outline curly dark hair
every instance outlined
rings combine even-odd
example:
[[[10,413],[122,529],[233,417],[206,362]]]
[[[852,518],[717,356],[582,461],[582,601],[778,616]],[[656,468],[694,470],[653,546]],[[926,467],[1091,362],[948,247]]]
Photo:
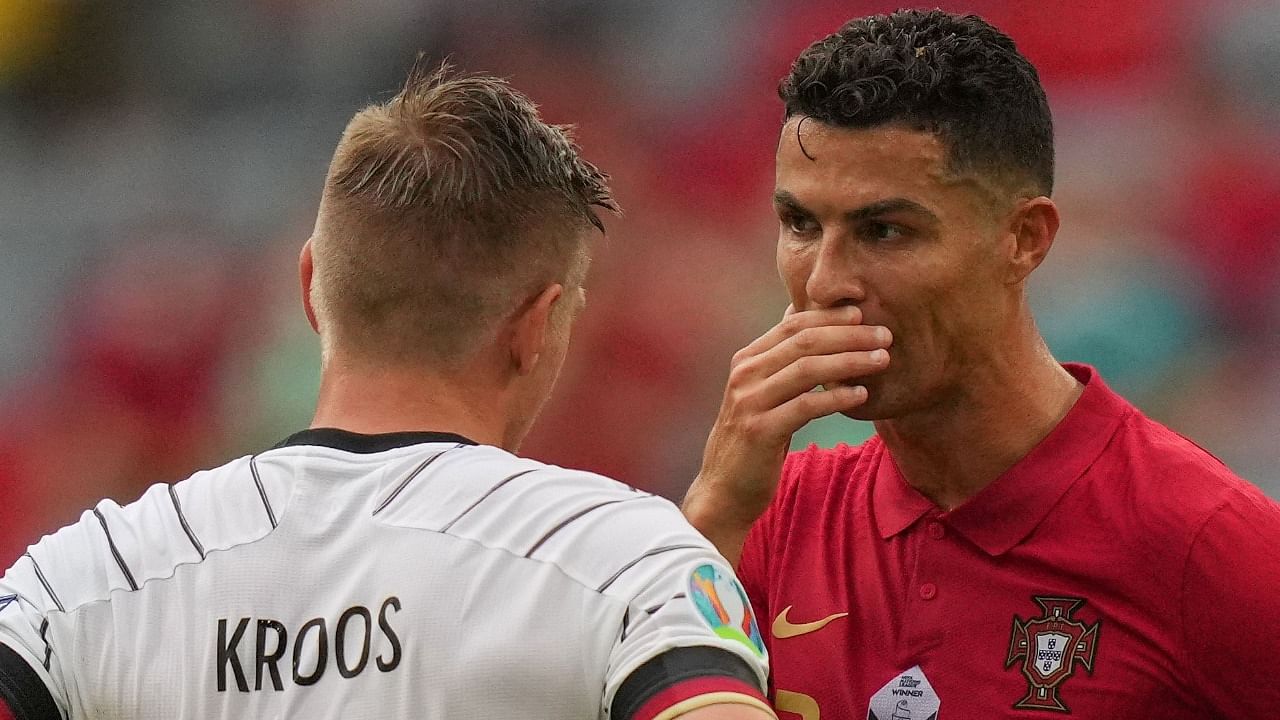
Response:
[[[805,116],[839,128],[866,128],[897,123],[937,134],[947,147],[953,172],[977,171],[1047,196],[1052,190],[1054,170],[1053,130],[1049,107],[1035,67],[1018,51],[1012,39],[978,16],[949,14],[943,11],[900,10],[892,13],[854,19],[830,36],[811,45],[797,58],[778,89],[788,117]]]

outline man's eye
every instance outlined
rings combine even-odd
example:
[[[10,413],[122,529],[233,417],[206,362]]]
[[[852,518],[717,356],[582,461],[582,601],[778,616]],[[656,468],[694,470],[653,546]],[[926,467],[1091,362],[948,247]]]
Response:
[[[819,228],[818,224],[811,218],[800,216],[784,216],[782,219],[783,226],[790,232],[797,235],[808,235],[817,232]]]
[[[864,227],[863,234],[867,239],[878,241],[889,241],[898,239],[906,234],[899,226],[887,223],[879,222],[870,222]]]

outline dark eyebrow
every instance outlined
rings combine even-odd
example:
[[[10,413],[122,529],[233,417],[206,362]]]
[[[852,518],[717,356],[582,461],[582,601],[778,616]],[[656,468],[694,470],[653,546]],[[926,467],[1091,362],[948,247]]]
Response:
[[[921,216],[931,223],[937,223],[939,220],[936,214],[922,205],[912,200],[900,197],[896,197],[871,203],[845,213],[845,218],[852,223],[861,222],[884,215],[900,212],[907,212],[916,214]]]
[[[796,197],[788,191],[783,190],[779,190],[774,192],[773,201],[775,205],[797,212],[812,215],[808,210],[804,208]]]
[[[921,216],[931,223],[939,222],[937,215],[921,204],[904,197],[896,197],[874,202],[844,213],[845,219],[851,223],[862,222],[883,215],[899,212],[910,212]],[[773,200],[775,205],[803,214],[812,215],[791,192],[779,190],[774,193]]]

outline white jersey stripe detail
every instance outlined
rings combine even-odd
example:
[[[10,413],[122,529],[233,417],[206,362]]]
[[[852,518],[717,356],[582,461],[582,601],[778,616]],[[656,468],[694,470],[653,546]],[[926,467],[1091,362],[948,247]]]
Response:
[[[571,523],[596,510],[610,505],[644,499],[646,495],[627,498],[607,500],[587,507],[571,515],[546,532],[523,556],[528,559],[553,536]]]
[[[94,508],[92,512],[97,518],[105,535],[110,551],[113,556],[116,563],[124,575],[130,589],[135,591],[139,588],[132,573],[123,558],[112,537],[105,518],[99,509]]]
[[[50,663],[52,652],[52,648],[47,639],[47,633],[49,626],[49,621],[47,616],[42,619],[42,623],[40,629],[40,638],[45,644],[45,654],[43,664],[46,671],[50,669]]]
[[[377,515],[396,499],[409,484],[415,478],[436,460],[449,451],[445,450],[429,457],[417,466],[385,499],[373,510],[372,515]],[[465,446],[463,444],[459,444],[450,449],[455,450]]]
[[[206,557],[206,553],[202,545],[190,527],[182,510],[180,503],[173,485],[168,485],[168,492],[174,509],[183,530],[202,560]]]
[[[441,528],[440,532],[444,533],[448,533],[455,524],[472,511],[495,492],[513,480],[536,471],[541,468],[532,468],[507,476],[492,487],[472,503],[457,516],[452,519]]]
[[[701,550],[704,546],[692,544],[676,544],[655,548],[650,550],[629,562],[616,572],[607,580],[603,584],[597,588],[597,592],[603,593],[626,572],[645,559],[650,557],[668,552],[685,549],[690,549]]]
[[[272,529],[278,528],[278,523],[260,476],[256,460],[256,456],[251,456],[249,463],[252,476],[267,513]]]
[[[649,607],[644,610],[645,614],[651,615],[655,613],[665,606],[667,602],[680,599],[687,597],[686,593],[682,592],[673,596],[668,600],[653,606]]]
[[[65,612],[65,608],[53,590],[37,562],[29,552],[24,554],[32,563],[36,575],[44,589],[52,600],[59,611]]]

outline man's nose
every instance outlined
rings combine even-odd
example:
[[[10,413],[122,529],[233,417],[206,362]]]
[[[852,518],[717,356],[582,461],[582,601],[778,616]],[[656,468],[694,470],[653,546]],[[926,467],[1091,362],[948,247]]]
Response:
[[[840,238],[829,235],[822,238],[806,284],[806,293],[811,303],[818,307],[837,307],[845,305],[857,304],[865,300],[865,292],[858,273],[858,264],[853,257],[853,253]]]

